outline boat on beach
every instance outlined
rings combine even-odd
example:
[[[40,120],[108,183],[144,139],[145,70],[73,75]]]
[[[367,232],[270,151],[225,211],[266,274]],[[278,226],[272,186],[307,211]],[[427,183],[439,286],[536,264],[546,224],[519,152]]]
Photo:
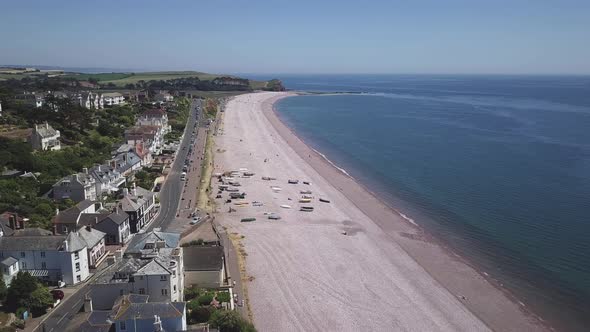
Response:
[[[252,222],[256,220],[256,218],[252,217],[248,218],[243,218],[242,217],[241,222]]]
[[[292,179],[288,180],[288,183],[291,184],[297,184],[300,182],[297,180],[290,180]]]
[[[300,211],[311,212],[315,209],[314,208],[310,206],[302,206],[301,208],[300,206]]]
[[[330,200],[325,199],[323,198],[319,198],[319,201],[322,202],[326,203],[330,203]]]
[[[284,205],[280,205],[280,207],[285,209],[289,209],[292,207],[290,205],[282,204]]]

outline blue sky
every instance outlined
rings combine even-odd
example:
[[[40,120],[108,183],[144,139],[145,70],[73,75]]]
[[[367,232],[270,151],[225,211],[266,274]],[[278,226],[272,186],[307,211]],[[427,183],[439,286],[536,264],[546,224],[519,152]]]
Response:
[[[153,70],[172,70],[185,69],[224,73],[419,73],[590,74],[590,1],[518,1],[439,0],[385,1],[291,1],[221,0],[165,1],[49,1],[3,0],[0,5],[0,64],[30,64],[87,67],[131,68]]]

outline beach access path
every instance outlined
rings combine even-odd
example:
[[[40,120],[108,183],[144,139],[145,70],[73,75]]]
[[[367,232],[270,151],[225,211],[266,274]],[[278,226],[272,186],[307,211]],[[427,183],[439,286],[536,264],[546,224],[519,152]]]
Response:
[[[535,317],[526,313],[518,304],[488,282],[471,267],[436,244],[426,239],[418,228],[406,221],[308,147],[280,122],[272,110],[273,102],[290,94],[267,92],[236,96],[228,102],[223,122],[215,142],[215,172],[245,169],[256,174],[249,178],[238,178],[240,191],[246,192],[248,205],[240,206],[225,202],[227,193],[217,200],[217,220],[231,233],[244,235],[247,274],[254,278],[246,284],[255,324],[259,331],[448,331],[538,331],[544,328]],[[312,191],[312,203],[297,203],[306,189]],[[267,219],[263,212],[274,212],[283,218],[277,221]],[[299,211],[301,205],[315,207],[313,212]],[[256,221],[242,224],[240,219],[255,216]],[[299,179],[299,184],[287,184],[289,179]],[[264,206],[252,207],[252,201],[262,202]],[[275,177],[273,181],[261,180],[262,176]],[[318,202],[319,197],[329,199],[330,203]],[[237,212],[228,213],[230,206]]]

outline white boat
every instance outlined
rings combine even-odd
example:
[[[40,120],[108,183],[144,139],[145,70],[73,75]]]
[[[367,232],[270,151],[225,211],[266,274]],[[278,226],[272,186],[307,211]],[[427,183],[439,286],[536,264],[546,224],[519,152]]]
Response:
[[[271,188],[272,190],[277,192],[283,190],[281,189],[283,188],[279,187],[272,186]]]
[[[280,205],[280,207],[285,209],[289,209],[292,207],[289,205],[283,204],[285,205]]]

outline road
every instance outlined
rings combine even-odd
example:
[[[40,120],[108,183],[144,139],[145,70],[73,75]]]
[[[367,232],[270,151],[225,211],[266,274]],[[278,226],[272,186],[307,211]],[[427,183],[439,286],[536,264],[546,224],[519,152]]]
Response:
[[[203,118],[203,112],[200,111],[201,103],[197,98],[191,105],[191,109],[190,116],[187,122],[184,135],[176,157],[173,163],[159,194],[160,205],[160,210],[159,214],[153,222],[148,227],[148,231],[158,227],[166,230],[172,223],[176,217],[179,209],[179,204],[185,181],[181,181],[182,168],[187,157],[192,136],[193,129],[197,128],[196,124]],[[193,154],[198,153],[194,150]]]
[[[160,227],[164,230],[171,225],[175,218],[178,208],[183,184],[180,178],[184,161],[187,157],[193,129],[195,129],[195,125],[202,116],[200,100],[194,100],[192,104],[189,118],[186,125],[184,135],[176,157],[173,163],[165,182],[162,186],[159,196],[161,206],[159,214],[153,222],[151,222],[147,230],[149,231],[156,227]],[[57,308],[50,312],[44,322],[39,326],[26,330],[38,332],[42,331],[47,332],[65,331],[68,324],[75,314],[79,312],[84,303],[84,296],[91,291],[88,281],[79,290],[66,298]]]

